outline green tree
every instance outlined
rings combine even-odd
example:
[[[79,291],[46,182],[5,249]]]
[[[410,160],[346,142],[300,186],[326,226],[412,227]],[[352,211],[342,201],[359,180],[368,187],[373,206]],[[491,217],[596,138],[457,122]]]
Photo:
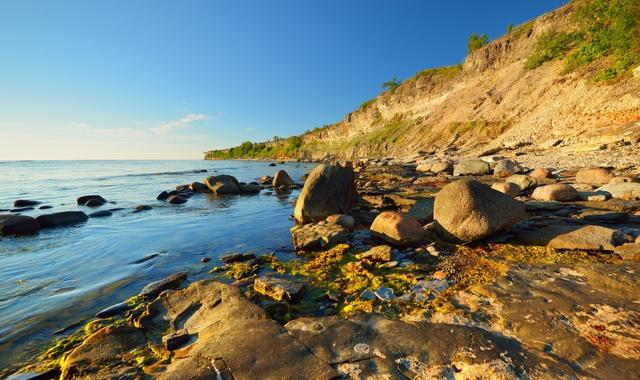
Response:
[[[390,80],[382,84],[383,89],[387,90],[392,94],[394,93],[396,89],[400,86],[401,82],[394,77]]]
[[[473,33],[469,38],[467,47],[468,49],[468,53],[471,53],[476,50],[488,44],[489,42],[489,38],[486,34],[478,35],[478,33]]]

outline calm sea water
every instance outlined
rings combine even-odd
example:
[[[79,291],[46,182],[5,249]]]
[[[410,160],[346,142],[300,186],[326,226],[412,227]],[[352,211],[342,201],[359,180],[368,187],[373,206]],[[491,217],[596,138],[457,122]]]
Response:
[[[56,338],[55,331],[89,318],[103,308],[134,295],[146,284],[178,271],[189,271],[190,279],[203,278],[221,255],[231,252],[248,252],[264,253],[291,246],[288,229],[292,224],[288,217],[293,211],[292,201],[297,195],[297,191],[287,195],[267,194],[235,196],[194,195],[185,205],[172,205],[156,200],[157,194],[164,190],[174,189],[176,185],[202,180],[207,175],[232,174],[242,181],[249,182],[283,168],[296,180],[310,169],[309,165],[292,163],[269,167],[266,162],[234,161],[0,161],[0,209],[11,208],[15,199],[32,199],[54,207],[50,210],[34,210],[23,213],[31,216],[58,211],[81,210],[88,214],[97,210],[75,205],[76,197],[89,194],[100,194],[112,203],[98,209],[124,207],[111,217],[90,219],[82,225],[41,231],[37,236],[0,239],[0,369],[28,359]],[[131,208],[141,204],[151,205],[154,209],[133,214]],[[208,265],[200,262],[205,255],[214,258]],[[153,259],[138,263],[142,258],[157,254]],[[208,173],[192,173],[205,168]]]

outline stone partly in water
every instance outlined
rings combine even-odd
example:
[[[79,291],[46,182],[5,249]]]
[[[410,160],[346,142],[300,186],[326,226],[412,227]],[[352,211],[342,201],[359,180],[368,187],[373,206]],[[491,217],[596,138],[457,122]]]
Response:
[[[610,194],[614,198],[626,200],[633,200],[640,199],[640,183],[632,182],[625,183],[621,183],[609,184],[601,187],[596,190],[599,192],[604,192]]]
[[[531,176],[520,174],[516,174],[506,178],[506,182],[514,183],[520,187],[521,191],[524,191],[538,186],[539,182],[537,178]]]
[[[526,244],[544,246],[557,249],[605,250],[608,251],[613,251],[615,247],[623,242],[623,235],[618,231],[614,229],[599,226],[589,225],[584,226],[576,225],[549,225],[538,230],[532,231],[519,232],[516,236],[518,240]]]
[[[42,202],[37,201],[20,199],[15,201],[14,202],[14,207],[28,207],[37,205],[41,203]]]
[[[0,235],[26,235],[35,234],[40,228],[39,223],[33,218],[28,216],[20,215],[9,215],[5,214],[0,216]]]
[[[188,186],[188,190],[189,190],[196,193],[208,193],[212,191],[208,188],[208,186],[203,183],[197,181],[192,183]]]
[[[163,201],[167,199],[170,195],[167,191],[163,191],[155,198],[158,200],[159,200]]]
[[[493,174],[495,177],[504,178],[516,174],[520,173],[524,170],[518,163],[512,160],[503,160],[498,162],[495,166],[493,170]]]
[[[297,303],[305,290],[305,285],[301,282],[297,282],[285,279],[284,279],[265,276],[254,279],[254,290],[259,293],[275,299],[277,301],[285,301],[291,303]]]
[[[608,184],[610,180],[616,176],[608,169],[604,168],[593,168],[591,169],[584,169],[577,172],[576,177],[576,182],[585,184],[594,185],[603,185]]]
[[[457,176],[472,175],[486,175],[490,173],[491,169],[490,164],[482,160],[476,159],[461,162],[457,164],[454,168],[453,175]]]
[[[326,218],[326,222],[329,223],[337,224],[347,229],[352,230],[354,229],[355,225],[355,220],[352,216],[344,214],[334,214]]]
[[[349,212],[353,206],[355,200],[356,190],[353,170],[348,167],[343,167],[321,164],[312,170],[296,203],[294,214],[295,218],[298,223],[306,223],[325,220],[329,216],[335,214],[345,214]]]
[[[93,201],[91,204],[93,205],[104,204],[107,202],[102,196],[98,195],[85,195],[87,196],[82,196],[78,198],[77,199],[77,204],[80,205],[87,205],[88,202]]]
[[[271,185],[274,178],[268,175],[264,175],[258,179],[258,183],[264,185]]]
[[[295,181],[291,178],[285,170],[278,170],[275,174],[272,181],[272,186],[276,188],[281,187],[295,187],[296,185]]]
[[[445,238],[452,240],[467,241],[472,241],[483,238],[519,222],[526,217],[524,204],[507,195],[494,190],[485,185],[473,180],[460,180],[447,185],[436,195],[434,216],[437,232]]]
[[[538,187],[534,190],[531,196],[534,199],[541,201],[554,201],[567,202],[576,200],[579,196],[579,192],[570,185],[557,183]]]
[[[88,217],[84,212],[76,211],[65,211],[51,214],[39,215],[36,219],[39,224],[41,228],[50,228],[71,225],[81,223],[86,221]]]
[[[94,212],[88,215],[89,217],[94,218],[107,217],[112,216],[112,212],[107,210],[102,210],[100,211]]]
[[[118,315],[123,313],[131,308],[130,304],[127,302],[122,302],[115,304],[104,309],[95,314],[95,318],[108,318],[113,316]]]
[[[378,215],[374,220],[370,228],[372,234],[392,244],[402,246],[409,246],[417,244],[423,241],[425,233],[422,227],[416,218],[391,211],[385,211]]]
[[[220,259],[223,263],[227,264],[246,261],[256,259],[256,256],[252,253],[235,253],[231,254],[228,254],[221,257]]]
[[[106,203],[97,198],[95,198],[88,200],[83,206],[95,208],[93,207],[99,207],[105,204]]]
[[[149,284],[144,287],[139,294],[139,296],[150,299],[157,297],[162,291],[169,289],[176,289],[187,277],[187,272],[178,272],[166,278]]]
[[[520,191],[520,187],[517,184],[509,182],[497,182],[493,184],[492,184],[491,188],[502,193],[509,195],[514,197],[519,195],[521,190]]]
[[[316,251],[329,248],[346,241],[349,235],[349,231],[341,225],[323,222],[318,223],[294,226],[290,230],[294,247],[297,250],[312,251]]]
[[[215,176],[210,176],[205,178],[204,182],[207,187],[214,193],[219,194],[237,194],[241,192],[240,184],[235,177],[228,175],[219,175]]]
[[[166,201],[171,204],[183,204],[187,202],[187,199],[183,198],[182,196],[176,195],[171,195],[167,197]]]
[[[251,182],[247,184],[243,183],[240,183],[240,186],[242,193],[253,194],[259,193],[261,190],[260,184],[256,182]]]

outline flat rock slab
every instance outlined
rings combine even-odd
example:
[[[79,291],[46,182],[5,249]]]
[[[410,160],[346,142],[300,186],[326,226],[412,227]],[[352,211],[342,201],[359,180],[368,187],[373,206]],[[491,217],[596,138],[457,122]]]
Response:
[[[254,279],[254,290],[259,293],[267,296],[279,301],[285,301],[293,303],[297,302],[304,292],[305,288],[304,283],[278,278],[265,276]]]
[[[315,251],[330,248],[338,244],[346,242],[350,232],[342,226],[335,224],[323,222],[310,224],[299,226],[295,226],[290,229],[293,245],[296,250]]]
[[[621,233],[614,229],[599,226],[589,225],[584,226],[576,225],[550,225],[534,231],[524,231],[516,234],[516,239],[526,244],[542,246],[547,246],[551,248],[560,249],[599,250],[613,251],[615,246],[619,244],[621,239]]]

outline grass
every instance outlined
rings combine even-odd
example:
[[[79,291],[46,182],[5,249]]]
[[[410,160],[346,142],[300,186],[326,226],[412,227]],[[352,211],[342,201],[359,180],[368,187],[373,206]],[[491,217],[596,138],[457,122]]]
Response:
[[[582,67],[597,64],[597,71],[593,78],[597,81],[609,81],[618,79],[630,74],[631,70],[640,64],[640,2],[636,0],[588,0],[581,3],[572,20],[576,30],[568,31],[551,30],[539,36],[534,50],[525,62],[525,69],[534,69],[548,62],[555,60],[564,60],[564,67],[566,72],[570,72]]]
[[[462,72],[462,64],[447,66],[435,68],[426,69],[416,73],[415,78],[429,77],[435,80],[447,80],[455,78],[459,76]]]

